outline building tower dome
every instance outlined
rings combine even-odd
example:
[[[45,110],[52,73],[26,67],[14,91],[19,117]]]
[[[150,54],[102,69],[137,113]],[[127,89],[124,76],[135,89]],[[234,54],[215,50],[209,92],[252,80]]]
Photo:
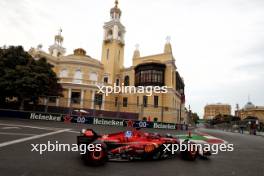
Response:
[[[139,58],[140,57],[139,44],[136,44],[135,46],[134,55],[133,53],[133,58]]]
[[[86,51],[82,48],[78,48],[74,50],[74,55],[77,56],[86,56]]]
[[[60,33],[59,31],[58,35],[55,35],[55,43],[56,43],[61,46],[62,44],[64,39],[62,35],[61,34],[62,29],[61,31],[60,29]]]
[[[110,15],[112,19],[116,20],[120,20],[121,14],[122,13],[120,9],[118,7],[118,0],[115,1],[115,5],[110,11]]]
[[[113,7],[110,11],[111,18],[110,21],[106,22],[104,26],[104,41],[106,42],[110,42],[114,40],[116,40],[120,43],[118,44],[124,45],[124,37],[126,30],[125,32],[125,27],[122,25],[120,21],[121,11],[118,7],[118,1],[116,0],[115,3],[115,7]]]
[[[166,39],[166,43],[164,47],[164,53],[172,53],[172,49],[170,41],[171,40],[170,36],[167,36]]]
[[[249,101],[244,107],[244,109],[248,109],[255,108],[255,105],[251,102]]]
[[[66,50],[62,45],[64,39],[62,35],[61,36],[62,30],[61,28],[56,36],[55,34],[54,40],[54,44],[49,47],[49,51],[52,56],[57,57],[63,56],[66,52]]]

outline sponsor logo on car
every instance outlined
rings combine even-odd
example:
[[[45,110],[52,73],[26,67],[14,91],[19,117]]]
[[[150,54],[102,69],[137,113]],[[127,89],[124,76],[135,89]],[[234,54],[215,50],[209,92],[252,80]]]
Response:
[[[125,137],[129,138],[132,137],[132,131],[126,131],[125,133]]]
[[[55,121],[61,121],[61,115],[55,115],[47,114],[35,113],[31,113],[30,115],[30,119],[36,120],[40,120]]]

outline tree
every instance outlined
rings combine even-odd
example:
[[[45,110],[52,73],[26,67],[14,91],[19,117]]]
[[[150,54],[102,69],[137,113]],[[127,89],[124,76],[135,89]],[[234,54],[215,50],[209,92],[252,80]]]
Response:
[[[199,118],[198,114],[193,112],[190,110],[188,111],[189,123],[196,124],[200,123],[199,122]]]
[[[232,122],[236,122],[240,121],[240,118],[236,116],[230,115],[225,115],[219,114],[215,116],[212,120],[212,124],[216,124],[227,123],[231,124]]]
[[[20,104],[20,109],[23,109],[25,100],[31,101],[35,100],[36,102],[40,97],[51,96],[61,96],[62,88],[60,84],[58,83],[58,79],[55,72],[52,70],[53,66],[47,62],[45,58],[41,58],[38,60],[33,59],[32,56],[25,52],[22,46],[11,46],[7,48],[0,48],[0,98],[3,102],[7,98],[16,97]]]
[[[199,118],[199,117],[197,113],[192,113],[192,120],[193,120],[195,124],[200,123],[198,122]]]

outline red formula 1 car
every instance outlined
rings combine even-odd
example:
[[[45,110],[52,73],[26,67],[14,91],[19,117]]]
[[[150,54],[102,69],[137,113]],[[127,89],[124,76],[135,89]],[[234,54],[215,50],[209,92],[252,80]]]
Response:
[[[100,144],[102,150],[98,151],[87,151],[85,154],[81,155],[82,158],[85,163],[91,165],[103,165],[107,161],[120,161],[143,160],[156,160],[161,159],[172,158],[176,154],[165,150],[165,145],[172,144],[176,145],[180,144],[179,139],[175,138],[170,135],[162,136],[156,133],[148,133],[135,129],[120,132],[116,133],[103,135],[99,135],[91,129],[82,130],[80,136],[77,136],[77,143],[80,147],[81,144],[89,145],[90,144]],[[180,154],[183,159],[191,160],[195,160],[197,156],[206,157],[210,155],[210,152],[201,152],[196,149],[181,151]]]

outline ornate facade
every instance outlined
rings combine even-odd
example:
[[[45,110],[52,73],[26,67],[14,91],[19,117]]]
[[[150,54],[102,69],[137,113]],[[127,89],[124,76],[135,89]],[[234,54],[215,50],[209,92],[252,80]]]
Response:
[[[235,111],[235,115],[241,118],[241,120],[248,118],[255,118],[262,122],[263,124],[264,122],[264,106],[256,106],[252,103],[249,101],[243,108]]]
[[[220,115],[231,115],[231,106],[227,104],[223,104],[220,103],[216,104],[210,104],[205,106],[204,109],[204,119],[213,119],[215,116]]]
[[[57,74],[64,89],[63,93],[64,97],[58,97],[48,101],[49,105],[87,109],[98,109],[108,111],[133,112],[139,114],[139,119],[147,119],[153,121],[181,123],[185,120],[184,89],[184,82],[177,70],[169,38],[165,44],[163,53],[147,56],[141,56],[137,45],[133,57],[133,65],[128,68],[124,67],[125,32],[126,32],[125,26],[121,22],[121,17],[122,13],[118,6],[117,0],[114,7],[110,11],[110,21],[106,22],[103,27],[104,31],[104,39],[102,45],[102,50],[101,61],[88,56],[85,50],[81,48],[75,49],[73,54],[65,55],[65,48],[62,46],[63,42],[61,31],[55,37],[55,42],[49,49],[49,53],[42,51],[41,48],[31,48],[29,52],[36,58],[43,57],[47,58],[48,62],[54,65],[54,70]],[[168,92],[164,94],[154,94],[150,97],[143,94],[110,94],[108,97],[103,94],[98,94],[98,85],[115,85],[113,84],[128,86],[168,86]]]

